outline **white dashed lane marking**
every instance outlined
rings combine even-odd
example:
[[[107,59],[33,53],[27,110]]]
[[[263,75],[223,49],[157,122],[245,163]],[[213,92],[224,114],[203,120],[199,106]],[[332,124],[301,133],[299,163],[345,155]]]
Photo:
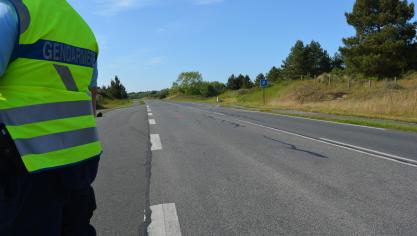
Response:
[[[152,125],[156,125],[156,123],[155,119],[149,119],[149,124]]]
[[[148,116],[153,116],[153,113],[148,113]]]
[[[151,142],[152,146],[151,147],[151,151],[163,150],[162,149],[162,144],[160,139],[160,135],[158,134],[151,134],[150,137]]]
[[[173,202],[168,204],[163,204],[159,205],[151,206],[152,215],[151,218],[152,222],[149,226],[148,231],[149,236],[181,236],[181,233],[179,221],[175,204]]]

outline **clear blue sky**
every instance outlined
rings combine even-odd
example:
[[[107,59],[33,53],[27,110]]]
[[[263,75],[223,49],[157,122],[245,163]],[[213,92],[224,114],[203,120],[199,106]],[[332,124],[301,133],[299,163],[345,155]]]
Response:
[[[118,75],[129,91],[157,90],[169,87],[182,71],[196,70],[201,72],[205,80],[212,81],[216,80],[225,82],[230,74],[249,74],[252,79],[261,72],[266,72],[273,66],[279,66],[288,54],[291,47],[298,39],[305,41],[317,40],[332,56],[342,44],[341,38],[355,34],[353,30],[346,22],[344,12],[351,11],[355,0],[321,0],[317,1],[307,0],[296,1],[290,0],[141,0],[68,0],[87,21],[95,32],[101,48],[99,63],[99,85],[108,84],[113,75]]]

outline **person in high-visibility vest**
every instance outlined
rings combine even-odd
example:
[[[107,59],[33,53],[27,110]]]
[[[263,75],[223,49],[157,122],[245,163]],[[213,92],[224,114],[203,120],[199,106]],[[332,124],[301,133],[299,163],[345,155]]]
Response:
[[[0,191],[0,235],[96,235],[95,229],[90,224],[90,220],[96,207],[94,193],[91,185],[97,174],[98,164],[102,149],[97,133],[95,115],[95,99],[96,95],[98,44],[91,29],[79,14],[64,0],[0,0]]]

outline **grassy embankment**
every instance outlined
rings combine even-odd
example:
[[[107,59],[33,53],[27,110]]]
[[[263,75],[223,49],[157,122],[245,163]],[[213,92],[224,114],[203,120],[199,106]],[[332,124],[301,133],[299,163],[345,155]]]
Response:
[[[133,104],[132,100],[128,99],[121,100],[113,99],[103,98],[99,100],[98,105],[98,110],[103,110],[112,109],[120,107],[124,107],[129,106]]]
[[[417,132],[417,126],[394,121],[412,122],[417,124],[417,74],[413,74],[407,76],[396,84],[392,81],[373,81],[370,88],[369,83],[365,81],[351,81],[350,89],[347,81],[340,80],[334,81],[329,85],[326,81],[320,82],[316,80],[296,81],[287,81],[276,84],[266,89],[266,105],[263,104],[262,95],[262,90],[257,88],[248,90],[229,91],[220,96],[222,105],[229,106],[237,106],[264,111],[280,113],[285,113],[291,115],[317,119],[342,122],[355,124],[408,131],[413,131]],[[216,98],[207,98],[180,96],[174,96],[169,99],[180,101],[187,101],[216,103]],[[349,117],[327,116],[321,114],[328,114],[348,116]],[[303,113],[289,112],[284,110],[293,110],[307,112]],[[381,119],[385,120],[361,119],[356,119],[355,117]]]

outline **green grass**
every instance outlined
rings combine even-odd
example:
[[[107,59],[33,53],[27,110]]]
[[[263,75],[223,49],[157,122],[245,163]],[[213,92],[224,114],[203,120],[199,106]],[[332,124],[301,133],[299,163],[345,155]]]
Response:
[[[417,125],[401,123],[401,122],[393,120],[372,120],[366,117],[359,117],[356,119],[342,118],[321,116],[319,115],[297,114],[286,113],[266,108],[260,108],[245,106],[240,106],[241,109],[248,110],[262,112],[273,114],[289,116],[296,117],[312,119],[317,120],[328,121],[342,123],[379,128],[395,130],[401,131],[412,132],[417,132]],[[234,108],[230,105],[226,105],[223,107],[227,107]],[[327,115],[324,112],[323,115]]]
[[[318,116],[310,115],[288,114],[285,114],[285,115],[297,117],[313,119],[327,121],[328,121],[351,124],[365,126],[387,129],[402,131],[411,132],[417,132],[417,125],[409,125],[400,123],[393,121],[387,121],[365,120],[348,119],[340,118],[335,118]],[[279,114],[281,113],[276,113]]]
[[[120,100],[116,100],[104,98],[99,104],[98,109],[99,110],[113,109],[116,108],[129,106],[133,104],[132,101],[133,100],[128,99]]]
[[[226,104],[230,103],[231,104],[235,103],[236,104],[245,106],[263,106],[263,90],[259,88],[253,88],[255,89],[228,92],[221,96],[220,97]],[[270,103],[274,99],[278,99],[283,92],[288,88],[288,82],[282,82],[275,85],[269,87],[265,89],[265,93],[266,103]],[[235,97],[236,101],[233,101]]]

